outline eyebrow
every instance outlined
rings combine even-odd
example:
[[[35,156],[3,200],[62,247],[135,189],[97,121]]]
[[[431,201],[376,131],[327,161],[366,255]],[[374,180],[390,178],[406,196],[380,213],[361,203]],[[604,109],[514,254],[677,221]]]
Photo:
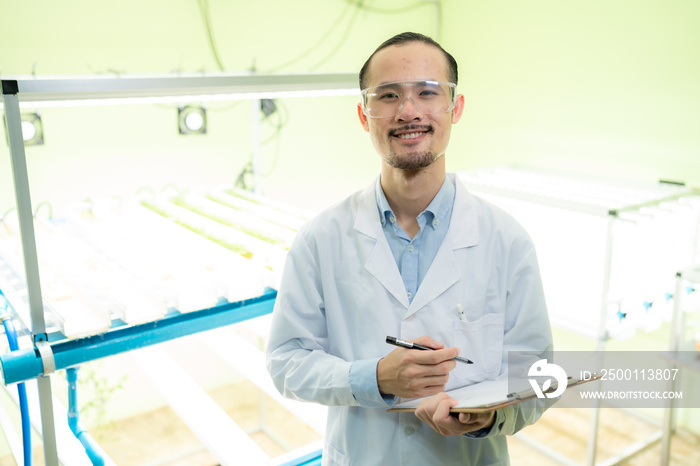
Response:
[[[373,87],[380,89],[387,88],[398,87],[403,84],[411,83],[414,87],[418,87],[428,85],[437,85],[440,81],[432,80],[408,80],[406,81],[399,81],[383,83]]]

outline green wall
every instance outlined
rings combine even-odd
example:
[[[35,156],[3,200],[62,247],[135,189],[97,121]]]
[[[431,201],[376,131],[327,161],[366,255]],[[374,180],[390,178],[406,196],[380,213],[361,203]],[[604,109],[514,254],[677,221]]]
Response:
[[[26,148],[34,203],[46,200],[59,207],[85,198],[128,197],[145,185],[157,190],[170,183],[186,187],[232,182],[251,156],[251,107],[248,102],[208,104],[209,133],[205,136],[181,136],[177,134],[175,105],[151,105],[93,108],[41,108],[47,145]],[[0,76],[22,75],[85,74],[200,72],[221,70],[210,49],[198,1],[57,2],[45,0],[19,2],[0,0],[1,15],[12,19],[8,27],[0,28]],[[429,3],[406,7],[404,1],[368,2],[381,9],[362,10],[343,0],[283,0],[237,1],[209,0],[211,28],[223,69],[230,72],[245,72],[254,68],[260,72],[357,72],[369,53],[384,39],[405,29],[433,34],[437,9]],[[367,184],[378,171],[378,159],[356,117],[357,96],[286,100],[277,102],[283,111],[262,123],[263,139],[273,134],[281,116],[287,122],[279,138],[264,146],[262,162],[266,194],[317,210]],[[7,146],[0,143],[0,209],[14,205]]]
[[[222,65],[226,71],[355,72],[380,41],[405,29],[437,36],[458,59],[461,72],[460,91],[466,95],[467,109],[454,134],[447,157],[449,170],[507,164],[526,164],[556,169],[640,179],[674,179],[700,185],[700,85],[700,2],[681,0],[595,0],[584,2],[553,0],[442,0],[438,22],[434,2],[387,0],[366,1],[364,10],[343,0],[208,1],[212,31]],[[186,187],[232,181],[251,155],[249,104],[209,104],[209,135],[184,137],[177,134],[174,105],[41,110],[46,134],[46,146],[27,148],[34,203],[47,199],[59,205],[86,197],[127,196],[146,184],[157,189],[170,182]],[[8,19],[0,30],[0,76],[23,75],[198,72],[220,70],[209,47],[198,1],[0,1],[1,15]],[[377,158],[355,115],[355,96],[283,101],[288,121],[279,139],[264,147],[265,189],[268,194],[316,209],[340,198],[372,179],[379,168]],[[0,207],[13,204],[7,146],[0,143]],[[263,137],[274,133],[275,115],[263,125]]]
[[[451,156],[457,168],[518,163],[564,170],[649,180],[666,178],[700,184],[700,2],[683,0],[595,0],[579,1],[557,0],[444,0],[443,44],[455,51],[462,72],[461,89],[466,95],[467,109],[457,143],[452,146]]]

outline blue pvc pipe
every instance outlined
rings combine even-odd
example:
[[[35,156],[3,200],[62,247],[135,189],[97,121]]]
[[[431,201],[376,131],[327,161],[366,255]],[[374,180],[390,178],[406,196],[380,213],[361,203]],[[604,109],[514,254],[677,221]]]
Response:
[[[228,325],[271,313],[273,308],[276,295],[275,290],[270,290],[261,296],[247,300],[224,304],[203,310],[169,316],[157,321],[110,330],[104,334],[73,340],[65,340],[51,344],[56,370],[64,369],[90,361],[167,341],[184,336]],[[5,384],[25,381],[43,375],[43,363],[38,352],[34,347],[0,355],[1,374]]]
[[[79,409],[77,399],[77,393],[78,367],[65,369],[68,383],[68,399],[69,403],[68,410],[68,423],[71,430],[75,436],[82,444],[89,458],[94,466],[104,466],[106,454],[83,426],[79,419]]]
[[[23,446],[24,466],[31,466],[32,462],[31,433],[31,427],[29,415],[26,388],[24,383],[19,383],[17,387],[18,391],[19,403],[21,418]],[[17,340],[16,330],[10,317],[7,313],[8,302],[0,290],[0,307],[3,313],[2,319],[9,345],[11,351],[18,351],[19,348]]]
[[[322,449],[319,449],[301,456],[290,461],[282,464],[279,466],[321,466],[322,462]]]

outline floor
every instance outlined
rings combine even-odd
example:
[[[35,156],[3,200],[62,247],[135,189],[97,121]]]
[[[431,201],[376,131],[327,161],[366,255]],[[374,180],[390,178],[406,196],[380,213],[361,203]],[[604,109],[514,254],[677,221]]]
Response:
[[[578,464],[586,464],[591,409],[552,408],[546,412],[537,423],[524,429],[521,433],[541,444],[549,446],[568,460]],[[657,433],[658,428],[629,414],[613,409],[601,409],[599,419],[598,448],[596,458],[596,464],[602,463],[629,447]],[[700,464],[700,436],[684,431],[677,431],[673,437],[670,464],[676,466],[696,466]],[[517,436],[509,438],[511,461],[514,466],[550,466],[563,464],[539,452]],[[634,466],[661,465],[661,442],[656,442],[649,448],[636,456],[618,464]]]
[[[164,407],[117,422],[92,432],[100,444],[117,465],[162,466],[213,466],[219,464],[170,408]],[[272,457],[282,454],[288,449],[296,449],[321,438],[317,433],[290,415],[270,398],[263,396],[267,425],[276,427],[266,432],[259,430],[261,415],[259,390],[247,381],[211,391],[212,397]],[[524,429],[522,433],[539,444],[553,447],[560,455],[577,464],[585,464],[590,411],[585,409],[551,408],[536,424]],[[656,428],[629,415],[613,409],[602,409],[600,419],[598,462],[603,461],[636,442],[656,432]],[[673,436],[671,464],[675,466],[695,466],[700,464],[700,436],[682,431]],[[512,466],[553,466],[563,464],[537,450],[518,436],[508,438]],[[631,466],[659,465],[661,446],[657,443],[643,453],[621,464]],[[35,447],[34,465],[43,465],[43,458],[41,448]],[[0,465],[14,465],[12,458],[0,458]],[[287,444],[283,447],[274,440],[276,436]]]

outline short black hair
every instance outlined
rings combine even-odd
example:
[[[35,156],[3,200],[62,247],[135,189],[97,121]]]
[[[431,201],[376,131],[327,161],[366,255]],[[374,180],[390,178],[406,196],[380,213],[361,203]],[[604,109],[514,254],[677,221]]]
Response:
[[[387,40],[378,47],[367,60],[362,67],[359,74],[359,81],[360,89],[366,88],[366,77],[369,67],[370,62],[374,55],[381,50],[391,46],[414,42],[419,42],[433,46],[442,51],[447,61],[448,69],[448,77],[449,81],[457,84],[458,78],[458,68],[457,63],[453,56],[449,53],[437,42],[428,36],[419,33],[411,32],[405,32],[396,35]]]

